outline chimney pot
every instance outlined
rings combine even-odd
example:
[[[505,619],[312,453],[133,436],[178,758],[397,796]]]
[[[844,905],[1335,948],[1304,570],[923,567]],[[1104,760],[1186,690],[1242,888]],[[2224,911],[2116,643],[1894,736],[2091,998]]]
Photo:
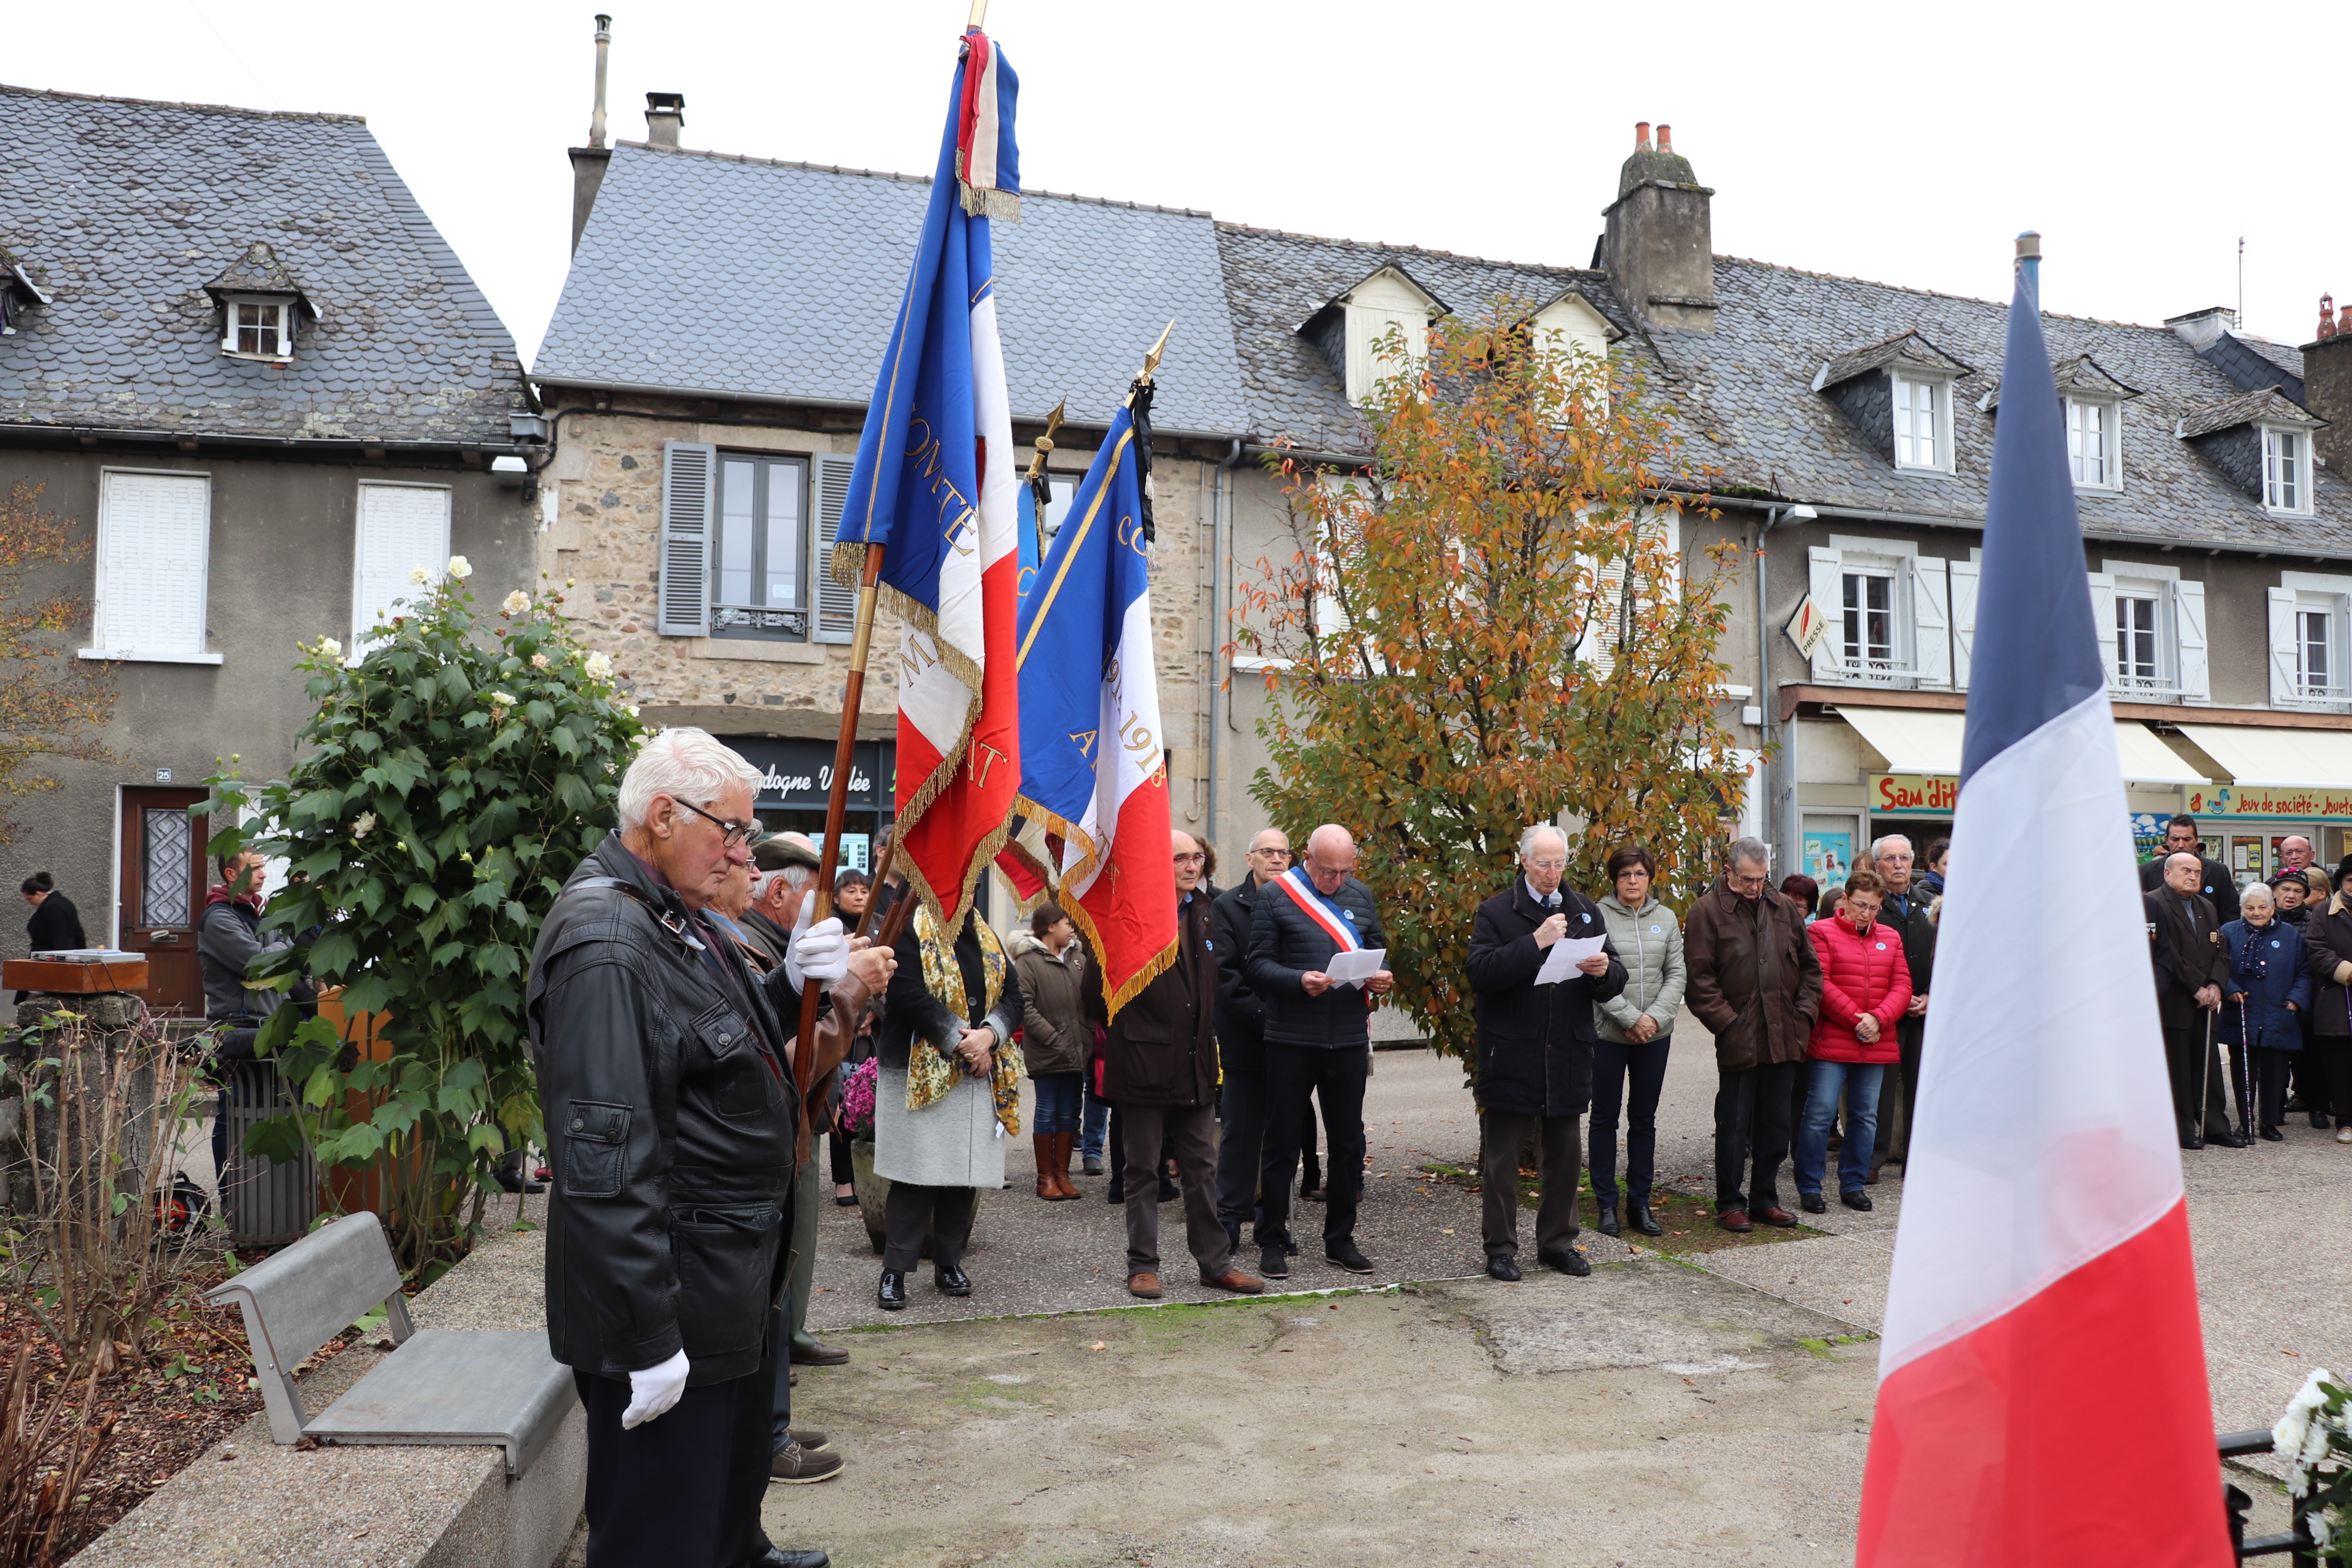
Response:
[[[2326,339],[2337,335],[2340,329],[2334,312],[2332,294],[2324,293],[2320,300],[2320,316],[2317,338]]]
[[[647,141],[654,146],[676,148],[680,145],[679,137],[683,123],[684,95],[679,93],[649,91],[646,96]]]
[[[1635,152],[1647,152],[1651,150],[1651,124],[1647,121],[1638,121],[1635,128],[1636,137]]]
[[[1672,153],[1671,126],[1661,122],[1656,128],[1656,150],[1662,153]]]

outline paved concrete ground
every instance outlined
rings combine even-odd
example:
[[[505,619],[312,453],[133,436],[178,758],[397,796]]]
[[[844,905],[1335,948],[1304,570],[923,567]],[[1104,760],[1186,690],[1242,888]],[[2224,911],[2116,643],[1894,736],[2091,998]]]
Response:
[[[1588,1230],[1583,1242],[1596,1264],[1630,1263],[1582,1282],[1536,1273],[1519,1288],[1467,1279],[1481,1268],[1476,1198],[1462,1184],[1423,1176],[1425,1166],[1468,1168],[1477,1147],[1475,1116],[1455,1065],[1417,1053],[1383,1051],[1366,1104],[1371,1158],[1359,1240],[1381,1268],[1369,1283],[1328,1267],[1311,1246],[1288,1283],[1292,1291],[1457,1279],[1396,1304],[1394,1345],[1359,1345],[1365,1373],[1314,1384],[1311,1404],[1351,1411],[1364,1383],[1419,1411],[1436,1383],[1502,1423],[1517,1419],[1516,1365],[1482,1299],[1509,1297],[1557,1314],[1574,1302],[1594,1307],[1560,1331],[1620,1347],[1643,1332],[1649,1297],[1598,1282],[1622,1274],[1673,1276],[1679,1263],[1822,1316],[1818,1339],[1874,1333],[1881,1321],[1903,1184],[1889,1170],[1866,1215],[1835,1206],[1795,1234],[1766,1232],[1736,1246],[1703,1217],[1712,1189],[1713,1051],[1705,1036],[1686,1030],[1677,1038],[1659,1115],[1659,1207],[1670,1228],[1666,1262]],[[2352,1217],[2352,1149],[2297,1121],[2284,1143],[2185,1155],[2217,1429],[2268,1426],[2311,1366],[2352,1364],[2352,1262],[2327,1243]],[[983,1403],[950,1420],[934,1383],[869,1383],[871,1363],[959,1353],[955,1335],[929,1329],[916,1336],[851,1334],[852,1368],[803,1372],[803,1411],[810,1425],[842,1424],[852,1468],[842,1481],[773,1500],[779,1536],[839,1547],[843,1563],[978,1562],[943,1526],[999,1518],[973,1496],[952,1510],[907,1511],[894,1419],[926,1444],[955,1442],[955,1452],[1026,1465],[1033,1442]],[[877,1268],[855,1212],[826,1207],[813,1320],[824,1331],[1135,1305],[1123,1290],[1123,1222],[1087,1179],[1087,1203],[1043,1205],[1031,1195],[1025,1142],[1008,1162],[1014,1186],[984,1195],[970,1268],[979,1288],[966,1302],[937,1296],[922,1279],[908,1313],[880,1314],[870,1295]],[[1207,1339],[1148,1365],[1143,1410],[1179,1423],[1188,1443],[1214,1443],[1218,1462],[1185,1465],[1188,1485],[1146,1512],[1156,1522],[1136,1538],[1170,1563],[1248,1557],[1250,1520],[1270,1500],[1319,1510],[1326,1492],[1311,1474],[1270,1460],[1290,1438],[1241,1366],[1265,1360]],[[1638,1501],[1671,1473],[1703,1506],[1710,1487],[1745,1487],[1717,1463],[1676,1447],[1672,1464],[1600,1445],[1584,1425],[1591,1367],[1546,1368],[1542,1386],[1561,1391],[1544,1436],[1504,1458],[1503,1468],[1557,1487],[1554,1455],[1574,1449],[1584,1482]],[[1781,1521],[1717,1545],[1696,1533],[1674,1548],[1654,1533],[1629,1546],[1628,1562],[1710,1561],[1707,1552],[1780,1552],[1829,1537],[1849,1555],[1860,1470],[1792,1454],[1766,1478],[1803,1477],[1829,1521]],[[1118,1478],[1108,1456],[1153,1453],[1110,1395],[1087,1402],[1072,1393],[1054,1407],[1080,1402],[1110,1429],[1092,1470],[1067,1447],[1066,1522],[1092,1544],[1057,1559],[1045,1534],[990,1535],[1013,1561],[1140,1562],[1087,1518],[1096,1489]],[[1279,1547],[1302,1562],[1381,1561],[1431,1545],[1391,1504],[1349,1492],[1348,1510]],[[1146,1317],[1115,1314],[987,1329],[1003,1349],[1051,1352],[1058,1336],[1150,1335]],[[1850,1414],[1845,1385],[1774,1376],[1781,1419],[1800,1425]],[[1215,1297],[1193,1284],[1181,1247],[1180,1205],[1163,1206],[1163,1277],[1179,1300]],[[1520,1512],[1534,1539],[1598,1541],[1576,1501],[1544,1521]],[[1833,1354],[1867,1386],[1875,1353],[1859,1345]],[[1559,1561],[1609,1563],[1598,1546],[1554,1553]],[[2257,1528],[2280,1513],[2268,1496],[2258,1498]],[[1293,1311],[1298,1298],[1242,1312]],[[881,1515],[869,1535],[860,1500]],[[1571,1513],[1583,1536],[1559,1536]]]

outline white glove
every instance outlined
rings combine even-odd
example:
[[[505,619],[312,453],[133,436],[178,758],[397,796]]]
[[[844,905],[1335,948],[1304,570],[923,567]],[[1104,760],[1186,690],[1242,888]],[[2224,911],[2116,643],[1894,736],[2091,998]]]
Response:
[[[848,973],[849,942],[841,921],[836,916],[811,925],[815,898],[803,898],[785,959],[787,980],[795,991],[803,991],[811,979],[827,984],[839,981]]]
[[[689,1368],[688,1358],[682,1350],[654,1367],[630,1373],[632,1398],[622,1417],[622,1426],[625,1431],[659,1417],[677,1405],[686,1386]]]

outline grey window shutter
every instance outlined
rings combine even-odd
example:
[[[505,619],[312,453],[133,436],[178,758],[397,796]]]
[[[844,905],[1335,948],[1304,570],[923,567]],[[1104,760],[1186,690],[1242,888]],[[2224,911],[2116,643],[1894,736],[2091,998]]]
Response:
[[[853,641],[858,591],[836,582],[832,574],[831,562],[856,461],[849,456],[817,456],[814,460],[818,549],[814,563],[815,586],[812,640],[822,644],[847,644]]]
[[[667,636],[707,636],[709,631],[709,578],[715,498],[716,447],[706,443],[665,442],[663,504],[660,536],[657,632]]]

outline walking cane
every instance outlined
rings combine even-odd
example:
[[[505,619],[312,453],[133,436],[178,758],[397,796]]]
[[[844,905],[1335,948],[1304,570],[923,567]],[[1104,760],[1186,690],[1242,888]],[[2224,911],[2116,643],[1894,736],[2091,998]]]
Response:
[[[2242,1000],[2239,1003],[2241,1014],[2241,1038],[2237,1045],[2236,1066],[2240,1135],[2251,1144],[2257,1135],[2252,1121],[2252,1098],[2248,1078],[2251,1068],[2252,1043],[2246,1005]]]
[[[2195,1142],[2200,1147],[2203,1146],[2210,1102],[2210,1077],[2214,1050],[2214,1029],[2219,1008],[2206,1008],[2208,1023],[2204,1046],[2200,1055],[2200,1086],[2194,1113]]]

